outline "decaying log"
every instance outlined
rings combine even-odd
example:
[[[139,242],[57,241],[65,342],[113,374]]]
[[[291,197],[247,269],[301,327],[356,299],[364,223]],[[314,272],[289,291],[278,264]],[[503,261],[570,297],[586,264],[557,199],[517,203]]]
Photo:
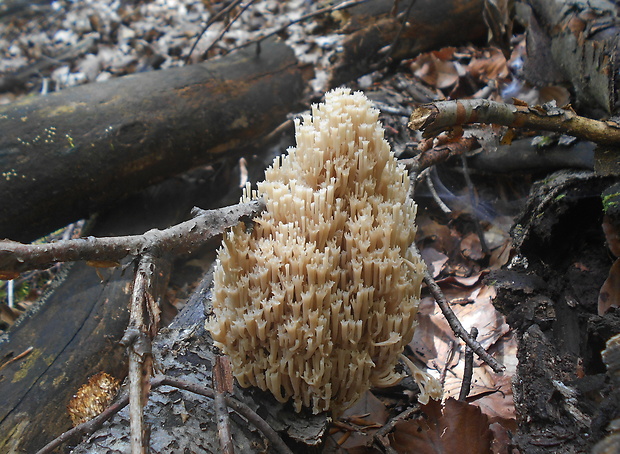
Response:
[[[102,83],[90,84],[39,97],[29,97],[0,108],[0,190],[4,201],[0,206],[0,238],[29,241],[109,205],[129,193],[198,165],[212,161],[224,152],[252,141],[274,129],[295,108],[304,88],[302,73],[290,48],[271,39],[258,47],[248,48],[219,59],[185,67],[132,75]]]
[[[217,453],[222,452],[219,443],[212,399],[170,387],[160,387],[152,391],[145,417],[151,426],[151,449],[155,452],[194,452]],[[189,382],[209,386],[212,381],[211,375],[214,362],[213,344],[205,328],[205,306],[209,299],[210,276],[207,275],[184,309],[170,326],[162,331],[155,339],[153,349],[158,369],[167,375]],[[285,405],[275,402],[271,394],[252,389],[234,388],[234,397],[255,410],[269,425],[292,445],[300,447],[293,452],[309,452],[320,444],[327,427],[326,414],[311,415],[309,411],[301,414],[294,413],[292,405]],[[126,451],[128,444],[128,412],[124,409],[75,449],[73,453],[107,453],[113,450]],[[235,452],[279,452],[253,425],[235,414],[231,414],[230,420]]]
[[[483,0],[409,0],[396,2],[398,10],[394,10],[394,1],[373,0],[353,7],[346,11],[346,24],[342,32],[349,34],[330,71],[330,86],[335,87],[369,72],[374,67],[384,66],[387,62],[412,57],[422,52],[438,49],[446,46],[464,44],[486,38],[487,28],[483,19]],[[415,3],[410,7],[411,2]]]
[[[104,371],[122,380],[127,370],[125,347],[119,344],[128,323],[128,308],[134,269],[132,265],[101,271],[104,283],[94,269],[83,263],[77,263],[71,267],[47,298],[37,303],[36,309],[0,339],[0,452],[35,452],[70,427],[71,423],[65,407],[72,396],[93,374]],[[99,215],[95,228],[87,233],[101,237],[138,234],[154,228],[162,229],[186,219],[193,205],[210,206],[216,194],[208,188],[214,183],[195,171],[190,178],[174,178],[127,199],[117,208]],[[219,243],[219,238],[211,244],[214,248]],[[167,273],[165,266],[157,272]],[[28,353],[15,360],[23,351]]]
[[[585,1],[545,0],[530,0],[526,2],[531,8],[531,13],[528,19],[527,44],[528,57],[525,62],[524,73],[527,79],[536,85],[544,85],[566,81],[573,87],[577,105],[593,112],[598,112],[602,115],[617,114],[620,107],[620,97],[617,89],[620,76],[619,46],[620,24],[615,3],[607,0]]]

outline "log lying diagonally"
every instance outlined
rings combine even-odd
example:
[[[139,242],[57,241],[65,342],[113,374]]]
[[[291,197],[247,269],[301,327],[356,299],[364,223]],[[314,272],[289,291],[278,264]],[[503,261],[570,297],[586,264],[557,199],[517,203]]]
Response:
[[[211,162],[220,155],[273,130],[295,106],[304,87],[302,72],[290,48],[273,40],[261,44],[259,54],[254,46],[216,60],[185,67],[132,75],[106,82],[77,87],[46,96],[29,97],[0,108],[0,193],[4,196],[0,208],[0,238],[29,241],[111,204],[122,196],[200,164]]]

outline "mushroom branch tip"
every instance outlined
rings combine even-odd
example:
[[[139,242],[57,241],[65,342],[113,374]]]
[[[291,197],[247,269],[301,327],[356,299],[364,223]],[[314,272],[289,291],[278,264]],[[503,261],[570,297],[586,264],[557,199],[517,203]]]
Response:
[[[315,413],[330,411],[337,414],[352,405],[369,387],[385,387],[397,383],[402,377],[395,367],[404,348],[413,338],[424,266],[419,256],[410,247],[414,241],[416,206],[409,196],[409,181],[405,168],[397,162],[385,138],[378,112],[363,93],[342,88],[327,92],[325,102],[312,106],[312,113],[295,121],[297,147],[290,148],[286,156],[276,158],[255,191],[246,186],[242,201],[264,198],[266,209],[250,226],[240,224],[227,233],[220,249],[214,278],[213,315],[206,323],[215,342],[230,358],[234,375],[242,387],[255,386],[269,391],[281,402],[292,400],[297,411],[307,406]]]

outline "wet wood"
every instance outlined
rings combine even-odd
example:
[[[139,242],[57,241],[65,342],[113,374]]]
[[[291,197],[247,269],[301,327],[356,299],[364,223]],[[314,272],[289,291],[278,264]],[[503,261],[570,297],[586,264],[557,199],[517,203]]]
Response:
[[[422,52],[439,49],[446,46],[462,45],[487,38],[487,28],[483,19],[483,0],[410,0],[396,2],[397,10],[394,9],[394,2],[389,1],[375,0],[351,8],[347,11],[346,22],[343,30],[348,36],[330,71],[330,86],[335,87],[395,61],[416,56]],[[409,8],[412,1],[415,3]]]
[[[271,131],[285,119],[286,114],[295,110],[304,86],[303,76],[291,49],[273,40],[219,59],[185,67],[132,75],[109,81],[72,88],[48,96],[28,97],[0,108],[0,193],[4,196],[0,208],[0,237],[20,241],[29,241],[108,206],[130,193],[198,165],[212,162],[225,153],[252,142]]]

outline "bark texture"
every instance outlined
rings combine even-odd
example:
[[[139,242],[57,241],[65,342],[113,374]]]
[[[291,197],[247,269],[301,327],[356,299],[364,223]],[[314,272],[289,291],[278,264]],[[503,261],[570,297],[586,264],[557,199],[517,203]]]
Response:
[[[134,265],[112,269],[102,269],[103,283],[94,268],[78,262],[59,277],[47,297],[42,299],[33,310],[0,339],[0,365],[32,347],[29,354],[0,368],[0,453],[33,453],[72,426],[65,406],[79,388],[94,374],[103,371],[122,380],[127,373],[126,348],[119,344],[129,320],[128,309],[134,270]],[[99,237],[138,234],[154,228],[162,229],[186,219],[193,205],[208,206],[213,203],[214,193],[208,172],[193,171],[191,179],[170,179],[141,193],[130,196],[118,207],[99,215],[96,226],[88,233]],[[176,281],[185,282],[187,277],[182,274],[174,274]],[[212,244],[213,248],[220,242],[219,236]],[[165,266],[157,271],[167,274]],[[218,186],[228,186],[219,181]]]
[[[422,52],[437,49],[446,46],[463,44],[486,38],[487,28],[483,19],[483,0],[409,0],[396,2],[397,9],[394,9],[394,2],[384,1],[372,1],[350,8],[347,13],[343,31],[349,34],[331,70],[330,86],[335,87],[369,72],[390,62],[412,57]],[[415,3],[410,7],[411,2]]]
[[[568,82],[573,88],[578,106],[601,115],[617,114],[620,107],[617,89],[619,79],[619,67],[620,23],[617,13],[617,7],[613,2],[606,0],[583,1],[549,0],[527,0],[532,12],[528,20],[527,44],[528,58],[525,65],[525,75],[533,84],[543,85],[551,83]]]
[[[274,129],[296,105],[304,88],[302,73],[292,52],[287,46],[272,40],[262,44],[258,53],[255,46],[219,59],[192,66],[132,75],[102,83],[91,84],[40,97],[29,97],[0,108],[0,190],[6,203],[0,204],[0,237],[21,241],[30,241],[68,223],[102,209],[127,194],[197,165],[212,161],[225,152],[252,141]]]
[[[212,399],[165,386],[152,391],[145,413],[145,418],[151,429],[151,452],[192,452],[221,453]],[[154,353],[159,370],[169,375],[194,383],[210,386],[212,381],[212,368],[215,360],[212,341],[205,328],[205,304],[209,304],[210,293],[208,289],[211,280],[208,274],[184,309],[170,326],[162,331],[153,342]],[[290,445],[297,446],[294,452],[311,452],[312,448],[318,446],[327,427],[326,415],[296,414],[291,405],[278,404],[269,393],[235,387],[234,397],[250,406],[275,430],[281,433]],[[108,453],[113,450],[126,451],[129,428],[128,414],[126,408],[75,449],[73,453]],[[234,413],[230,413],[231,430],[235,451],[240,453],[261,452],[277,452],[255,427]]]

